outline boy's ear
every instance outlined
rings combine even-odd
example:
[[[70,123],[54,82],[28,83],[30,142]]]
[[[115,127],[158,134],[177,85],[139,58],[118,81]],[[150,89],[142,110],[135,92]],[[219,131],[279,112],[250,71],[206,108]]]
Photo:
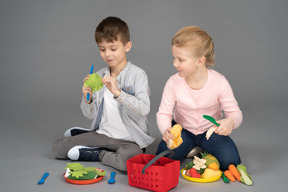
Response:
[[[129,52],[132,46],[132,42],[130,41],[126,43],[125,46],[125,51],[128,52]]]

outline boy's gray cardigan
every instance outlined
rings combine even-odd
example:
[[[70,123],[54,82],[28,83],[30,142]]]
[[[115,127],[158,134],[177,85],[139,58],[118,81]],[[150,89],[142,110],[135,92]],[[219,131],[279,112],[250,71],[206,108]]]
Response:
[[[148,131],[148,127],[147,116],[150,111],[150,101],[149,97],[150,93],[150,90],[148,82],[148,78],[145,71],[128,61],[126,65],[117,78],[120,81],[117,81],[118,87],[121,91],[120,97],[115,98],[118,102],[118,108],[123,121],[129,131],[137,144],[142,148],[146,147],[154,141],[153,137],[149,136]],[[98,129],[101,119],[103,111],[103,95],[104,89],[94,92],[92,96],[92,104],[87,104],[82,96],[81,107],[82,113],[89,119],[93,120],[90,129],[92,131]],[[104,67],[96,73],[101,76],[101,78],[107,75],[110,75],[109,67]]]

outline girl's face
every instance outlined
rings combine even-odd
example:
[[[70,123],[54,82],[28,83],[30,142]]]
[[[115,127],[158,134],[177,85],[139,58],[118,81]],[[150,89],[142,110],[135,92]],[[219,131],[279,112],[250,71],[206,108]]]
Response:
[[[191,52],[191,49],[189,52],[188,48],[182,47],[178,47],[174,45],[172,47],[172,54],[174,58],[173,61],[173,65],[177,71],[180,77],[186,78],[194,74],[199,66],[199,58],[194,57]]]
[[[129,50],[130,51],[132,44],[131,42],[126,43],[126,45],[122,45],[124,44],[118,39],[119,40],[111,42],[107,42],[104,40],[100,43],[98,45],[99,50],[102,58],[109,66],[113,68],[113,67],[125,65],[127,63],[126,54]]]

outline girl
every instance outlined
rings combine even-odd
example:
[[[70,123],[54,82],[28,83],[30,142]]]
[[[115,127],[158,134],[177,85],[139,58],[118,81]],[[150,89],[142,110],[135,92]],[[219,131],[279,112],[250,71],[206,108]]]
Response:
[[[241,163],[240,157],[237,148],[235,144],[229,136],[234,128],[235,129],[242,123],[242,113],[235,98],[231,87],[225,77],[214,70],[210,69],[214,62],[214,44],[211,37],[204,31],[196,26],[189,26],[181,29],[173,36],[172,43],[173,65],[177,71],[177,74],[172,75],[167,82],[164,89],[159,110],[156,115],[158,127],[163,136],[163,139],[158,146],[157,155],[167,149],[167,143],[172,137],[170,133],[171,128],[175,123],[179,124],[183,127],[182,134],[183,143],[178,148],[174,149],[175,155],[173,159],[178,160],[183,160],[192,149],[197,146],[215,156],[218,160],[222,170],[227,170],[230,163],[237,165]],[[209,115],[214,117],[220,125],[208,140],[205,136],[208,129],[214,126],[212,123],[203,118],[203,115]],[[222,118],[222,110],[225,114]]]

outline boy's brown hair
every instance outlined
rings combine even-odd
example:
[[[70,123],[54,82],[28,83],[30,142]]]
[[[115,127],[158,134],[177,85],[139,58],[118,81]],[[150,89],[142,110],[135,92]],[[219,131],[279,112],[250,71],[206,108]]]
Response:
[[[128,26],[124,21],[117,17],[108,17],[106,18],[100,22],[96,29],[95,34],[95,39],[97,44],[101,43],[104,39],[106,42],[110,42],[117,41],[119,37],[119,39],[123,44],[124,45],[128,42],[130,41],[130,34]]]

